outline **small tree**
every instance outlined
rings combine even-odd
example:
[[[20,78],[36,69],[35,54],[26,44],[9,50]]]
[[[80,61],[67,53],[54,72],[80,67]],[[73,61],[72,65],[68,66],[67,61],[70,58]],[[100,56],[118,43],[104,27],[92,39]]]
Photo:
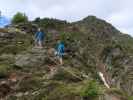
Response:
[[[19,12],[15,14],[12,19],[12,23],[15,24],[28,22],[28,17],[23,13]]]
[[[93,81],[93,80],[88,83],[86,86],[84,87],[83,91],[81,91],[81,95],[83,98],[89,98],[87,100],[91,100],[99,96],[99,95],[102,94],[102,89],[101,89],[101,86],[96,81]],[[86,100],[86,99],[85,100]]]

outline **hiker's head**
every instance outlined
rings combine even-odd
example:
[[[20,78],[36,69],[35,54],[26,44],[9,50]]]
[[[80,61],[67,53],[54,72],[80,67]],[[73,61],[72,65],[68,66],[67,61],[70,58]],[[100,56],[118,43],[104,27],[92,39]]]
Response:
[[[61,43],[61,40],[58,40],[57,42],[58,44]]]
[[[41,28],[38,28],[38,31],[41,31]]]
[[[60,40],[58,40],[58,44],[64,44],[64,42]]]

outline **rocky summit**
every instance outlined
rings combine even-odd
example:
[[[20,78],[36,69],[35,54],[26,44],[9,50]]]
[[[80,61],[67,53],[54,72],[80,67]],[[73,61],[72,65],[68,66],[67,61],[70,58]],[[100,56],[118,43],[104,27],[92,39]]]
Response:
[[[11,25],[6,28],[0,30],[0,100],[133,100],[133,38],[130,36],[122,33],[106,21],[99,19],[94,16],[89,16],[78,22],[68,23],[68,22],[55,19],[43,18],[45,19],[36,19],[35,21],[17,24]],[[54,53],[54,49],[59,39],[61,39],[65,44],[65,54],[63,60],[64,64],[61,66]],[[38,48],[34,47],[34,35],[37,29],[37,27],[41,27],[44,31],[46,35],[43,48]]]

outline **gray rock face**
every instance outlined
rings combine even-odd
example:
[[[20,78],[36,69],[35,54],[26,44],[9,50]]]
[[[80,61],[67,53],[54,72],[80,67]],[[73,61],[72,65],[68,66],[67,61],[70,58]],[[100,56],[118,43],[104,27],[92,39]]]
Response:
[[[26,67],[24,66],[29,67],[37,67],[42,65],[45,64],[45,60],[47,56],[46,55],[46,51],[44,50],[38,49],[34,49],[29,52],[24,54],[20,54],[16,56],[16,60],[15,65],[21,67]]]
[[[104,96],[104,100],[122,100],[120,98],[114,95],[105,94],[107,95]]]
[[[0,32],[0,43],[7,43],[11,41],[12,41],[13,37],[14,39],[15,34],[10,33],[6,33]]]
[[[1,31],[0,36],[0,38],[12,38],[13,36],[13,34],[11,33],[2,33]]]

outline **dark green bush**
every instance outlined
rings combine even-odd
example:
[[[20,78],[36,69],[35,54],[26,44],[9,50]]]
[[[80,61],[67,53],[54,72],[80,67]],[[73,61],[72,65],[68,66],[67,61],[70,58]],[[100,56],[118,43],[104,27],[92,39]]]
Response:
[[[10,69],[8,65],[4,64],[0,64],[0,79],[2,77],[6,77],[8,74],[9,69]]]
[[[28,17],[23,13],[19,12],[15,14],[12,19],[12,23],[15,24],[28,22]]]
[[[94,98],[98,96],[99,95],[100,95],[101,90],[100,86],[97,82],[93,81],[90,81],[84,88],[82,92],[81,91],[81,96],[87,98]]]

